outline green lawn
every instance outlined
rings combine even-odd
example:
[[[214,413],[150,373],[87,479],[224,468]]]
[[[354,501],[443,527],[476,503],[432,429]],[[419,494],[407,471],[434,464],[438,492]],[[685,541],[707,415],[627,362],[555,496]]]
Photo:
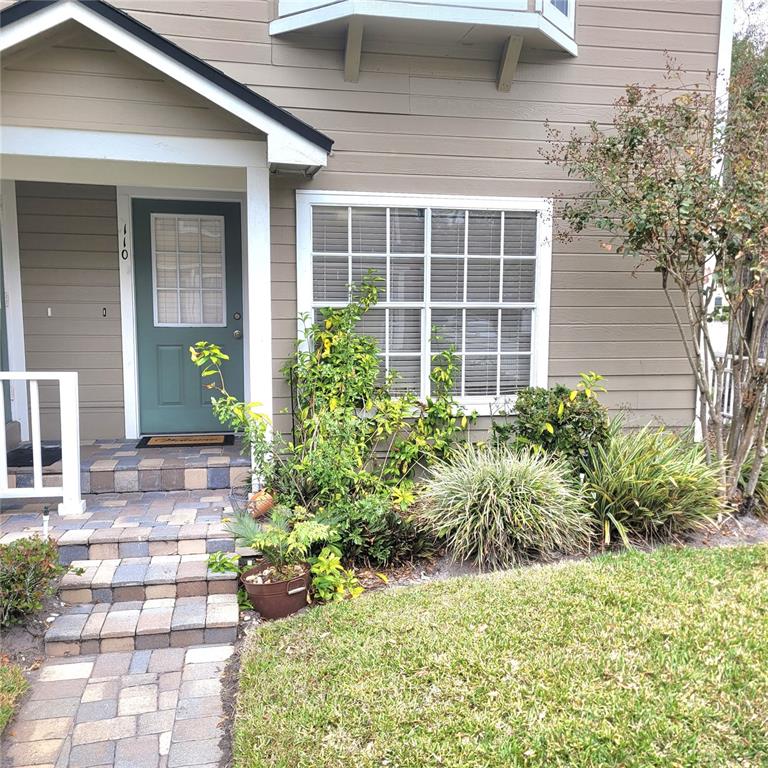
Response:
[[[235,740],[236,765],[240,768],[261,766],[359,768],[386,766],[393,768],[494,768],[502,766],[718,767],[768,766],[768,546],[717,550],[662,549],[651,554],[632,553],[557,567],[535,568],[376,593],[261,627],[244,653]]]
[[[20,668],[14,664],[0,662],[0,734],[2,732],[14,713],[16,703],[26,690],[28,684]]]

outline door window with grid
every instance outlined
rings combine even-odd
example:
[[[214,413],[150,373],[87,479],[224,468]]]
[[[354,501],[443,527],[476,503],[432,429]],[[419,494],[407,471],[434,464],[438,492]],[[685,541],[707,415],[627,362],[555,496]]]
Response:
[[[311,306],[299,310],[345,305],[351,286],[359,285],[367,275],[376,276],[380,303],[365,315],[360,330],[377,338],[386,371],[397,371],[395,391],[411,391],[426,397],[430,390],[430,367],[434,355],[451,347],[455,351],[459,368],[454,393],[467,401],[486,402],[510,395],[535,382],[534,365],[536,318],[543,301],[539,277],[540,211],[438,206],[311,204],[308,210],[310,233],[303,239],[309,251],[305,262],[311,270]]]
[[[224,218],[220,216],[206,216],[171,214],[151,214],[155,326],[226,326],[225,310],[226,306],[225,280]]]

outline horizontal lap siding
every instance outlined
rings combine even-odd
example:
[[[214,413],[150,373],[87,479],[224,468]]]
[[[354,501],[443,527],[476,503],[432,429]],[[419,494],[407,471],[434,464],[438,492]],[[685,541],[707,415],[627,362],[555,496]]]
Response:
[[[14,125],[233,138],[251,138],[256,134],[250,127],[211,105],[198,95],[180,86],[94,34],[70,22],[52,35],[48,43],[38,50],[24,50],[3,57],[1,122]]]
[[[545,138],[545,118],[565,129],[593,118],[604,124],[611,120],[612,104],[628,81],[646,85],[662,81],[666,49],[692,74],[692,82],[705,82],[707,71],[716,69],[719,2],[592,2],[578,1],[578,58],[570,60],[542,51],[524,49],[510,94],[500,94],[495,87],[499,51],[473,47],[425,49],[417,56],[408,44],[365,39],[359,83],[342,81],[343,53],[338,41],[300,35],[273,41],[270,62],[229,57],[224,44],[213,63],[332,136],[336,142],[330,164],[310,183],[272,182],[272,210],[275,364],[273,368],[277,407],[288,407],[288,393],[279,372],[280,361],[289,355],[296,330],[294,200],[295,188],[545,197],[584,188],[542,162],[539,152]],[[676,426],[690,424],[694,413],[694,386],[673,316],[655,273],[646,269],[634,274],[634,264],[602,249],[594,236],[566,244],[554,242],[550,346],[550,380],[574,382],[579,371],[593,369],[606,375],[609,392],[603,399],[613,408],[629,409],[631,424],[657,420]]]
[[[124,434],[124,423],[116,205],[114,187],[17,182],[20,258],[27,370],[77,371],[79,375],[81,435],[84,439],[119,437]],[[59,410],[56,386],[41,385],[42,428],[45,440],[59,438]]]
[[[314,33],[270,38],[267,25],[276,13],[276,2],[260,0],[120,0],[116,4],[146,24],[331,136],[336,142],[328,166],[312,180],[272,179],[274,383],[277,409],[289,406],[289,394],[279,370],[292,348],[296,325],[295,274],[295,189],[526,196],[548,196],[578,192],[584,185],[567,179],[540,159],[546,118],[562,129],[591,120],[607,125],[612,115],[611,105],[628,81],[646,85],[663,80],[666,50],[691,74],[691,82],[704,82],[708,71],[716,70],[720,0],[577,0],[577,58],[525,47],[509,94],[498,93],[495,85],[500,49],[483,45],[429,45],[400,37],[381,41],[365,35],[359,83],[343,82],[343,41]],[[610,391],[606,399],[613,407],[630,406],[637,422],[654,418],[676,425],[691,423],[694,406],[693,383],[667,302],[653,273],[632,274],[632,264],[602,250],[597,239],[587,238],[567,245],[554,243],[550,355],[550,380],[573,382],[579,371],[593,369],[606,374]],[[178,109],[188,106],[174,101],[155,107],[174,130],[180,130]]]
[[[273,332],[273,372],[274,408],[277,428],[286,433],[290,428],[290,417],[286,412],[290,410],[290,392],[281,370],[285,362],[290,356],[294,347],[297,331],[295,232],[295,187],[292,181],[276,178],[271,183],[271,202],[273,294],[272,300]]]

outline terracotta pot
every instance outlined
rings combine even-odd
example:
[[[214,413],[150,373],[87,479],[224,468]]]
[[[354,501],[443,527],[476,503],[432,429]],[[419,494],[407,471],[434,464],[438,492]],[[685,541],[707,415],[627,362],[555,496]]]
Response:
[[[273,508],[275,503],[272,495],[265,491],[261,490],[253,494],[248,503],[251,514],[254,518],[260,518],[266,515]]]
[[[310,580],[310,573],[308,565],[304,567],[304,573],[289,580],[265,584],[257,584],[246,581],[247,576],[262,572],[269,564],[265,561],[261,561],[241,574],[240,580],[249,597],[251,603],[255,610],[265,619],[273,619],[282,618],[294,613],[307,605],[307,598]]]

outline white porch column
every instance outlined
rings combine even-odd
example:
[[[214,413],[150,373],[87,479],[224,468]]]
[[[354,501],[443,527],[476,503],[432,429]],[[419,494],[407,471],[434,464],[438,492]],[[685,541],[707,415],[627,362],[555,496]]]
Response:
[[[26,371],[24,328],[22,302],[19,244],[15,181],[4,179],[0,183],[0,233],[2,250],[3,287],[7,297],[6,314],[7,328],[2,331],[7,333],[9,371]],[[11,399],[10,408],[11,419],[20,422],[22,441],[30,438],[28,414],[28,399],[26,381],[11,381],[10,386]]]
[[[84,514],[87,503],[82,499],[81,490],[80,457],[80,420],[78,372],[63,372],[58,374],[60,391],[60,414],[62,461],[62,501],[57,508],[60,516]]]
[[[252,166],[246,167],[246,271],[247,321],[245,338],[246,388],[246,400],[261,403],[260,410],[271,419],[273,418],[273,387],[271,277],[271,252],[269,170],[266,165],[257,167]]]

